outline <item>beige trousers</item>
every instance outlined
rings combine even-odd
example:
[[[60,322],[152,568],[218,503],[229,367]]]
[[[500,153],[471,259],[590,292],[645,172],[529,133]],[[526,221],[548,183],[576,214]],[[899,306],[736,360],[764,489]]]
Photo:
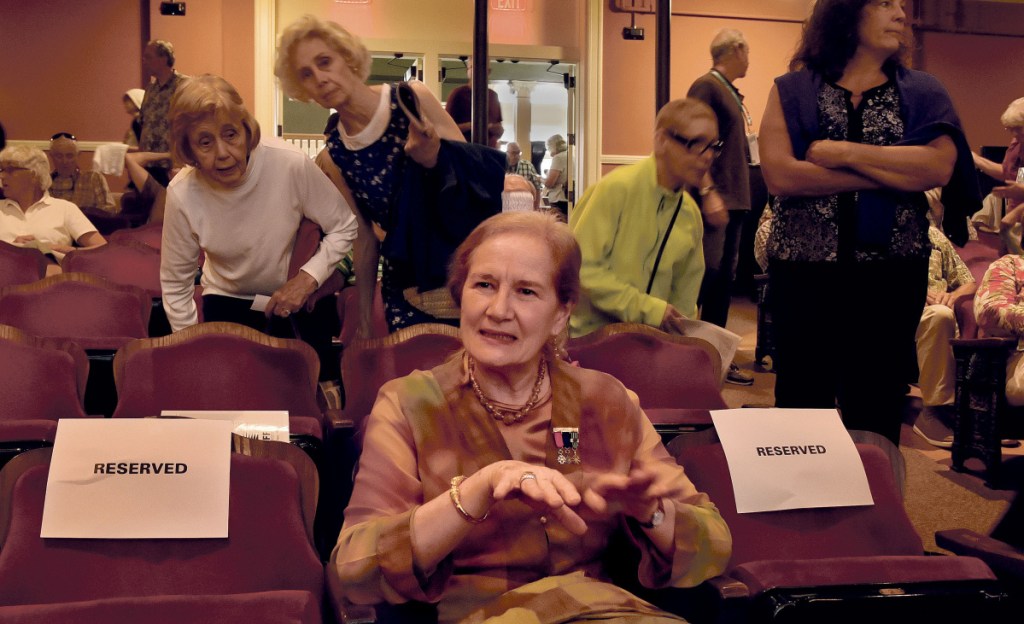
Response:
[[[924,308],[915,337],[919,372],[919,386],[922,393],[922,401],[925,406],[934,406],[952,404],[955,399],[955,362],[950,344],[956,333],[956,321],[954,311],[943,305],[929,305]]]

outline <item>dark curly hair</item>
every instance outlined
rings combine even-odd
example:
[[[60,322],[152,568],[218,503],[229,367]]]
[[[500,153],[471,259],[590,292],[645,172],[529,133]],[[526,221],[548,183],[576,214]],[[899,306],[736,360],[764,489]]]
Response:
[[[809,17],[804,23],[801,42],[790,63],[790,71],[806,68],[819,74],[829,81],[837,81],[859,46],[859,28],[864,8],[873,0],[817,0]],[[905,64],[910,33],[908,28],[906,38],[899,51],[887,60],[884,68],[889,71]]]

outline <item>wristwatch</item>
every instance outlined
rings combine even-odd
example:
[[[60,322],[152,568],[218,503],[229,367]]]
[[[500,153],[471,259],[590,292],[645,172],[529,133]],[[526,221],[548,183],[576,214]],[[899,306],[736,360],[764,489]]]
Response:
[[[663,522],[665,515],[663,499],[659,498],[658,501],[658,505],[656,509],[653,513],[649,521],[645,522],[638,521],[639,525],[644,528],[651,529],[658,527]]]

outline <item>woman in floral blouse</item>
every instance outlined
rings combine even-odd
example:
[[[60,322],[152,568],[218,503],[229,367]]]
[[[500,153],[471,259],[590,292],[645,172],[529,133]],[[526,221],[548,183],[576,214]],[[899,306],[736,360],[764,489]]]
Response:
[[[929,250],[926,189],[948,185],[962,170],[973,174],[970,156],[947,92],[933,76],[904,68],[901,59],[907,43],[904,3],[885,0],[818,0],[788,74],[776,79],[762,122],[762,171],[774,201],[774,225],[766,246],[771,265],[772,308],[778,347],[776,357],[776,406],[794,408],[840,408],[847,428],[873,430],[898,443],[902,401],[913,360],[915,330],[926,298]],[[962,245],[967,221],[947,216],[946,232]]]

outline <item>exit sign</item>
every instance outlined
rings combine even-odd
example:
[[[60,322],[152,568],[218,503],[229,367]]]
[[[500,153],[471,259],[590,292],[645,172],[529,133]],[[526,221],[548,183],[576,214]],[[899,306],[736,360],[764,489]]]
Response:
[[[503,11],[518,11],[523,12],[527,10],[527,6],[528,0],[490,0],[490,8],[494,10]]]

